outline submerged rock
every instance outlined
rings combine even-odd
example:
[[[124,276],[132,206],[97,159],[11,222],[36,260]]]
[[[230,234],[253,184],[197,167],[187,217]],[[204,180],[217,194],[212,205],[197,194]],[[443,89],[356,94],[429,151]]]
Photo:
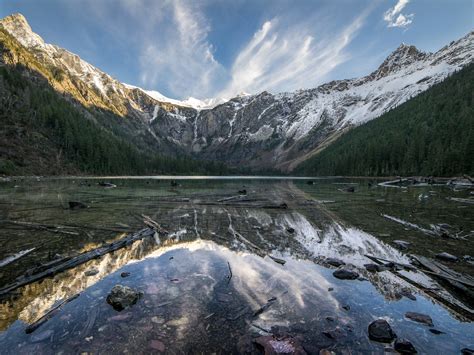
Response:
[[[425,324],[429,326],[433,326],[433,322],[430,316],[423,314],[415,312],[407,312],[405,315],[405,317],[411,320],[416,322]]]
[[[136,303],[141,295],[139,291],[133,289],[127,286],[119,285],[115,285],[112,289],[110,293],[107,297],[107,301],[115,310],[120,311]]]
[[[89,270],[84,273],[86,277],[87,276],[93,276],[99,273],[99,270],[95,269],[97,268],[93,268]]]
[[[368,328],[369,338],[372,340],[385,343],[389,343],[393,341],[396,337],[396,335],[391,328],[389,324],[385,319],[379,319],[374,321],[370,324]]]
[[[398,249],[402,250],[406,250],[411,244],[411,243],[406,241],[400,240],[394,240],[393,243]]]
[[[458,258],[455,256],[446,252],[443,252],[435,255],[436,258],[441,260],[454,262],[458,261]]]
[[[332,266],[338,267],[346,264],[342,260],[335,258],[326,258],[325,261],[328,264]]]
[[[290,354],[299,355],[303,355],[307,354],[299,342],[294,338],[290,336],[277,337],[275,336],[261,336],[254,340],[255,344],[264,350],[264,355]]]
[[[409,341],[405,339],[398,339],[395,341],[394,348],[395,350],[401,354],[416,354],[417,352],[415,348],[410,341]]]
[[[53,330],[46,330],[39,333],[32,335],[30,339],[33,343],[45,341],[46,340],[53,336],[54,333]]]
[[[428,330],[430,331],[430,332],[436,335],[443,334],[445,334],[445,332],[432,328]]]
[[[336,270],[333,272],[333,276],[339,279],[348,280],[354,280],[358,278],[359,276],[360,275],[356,272],[355,271],[343,268],[341,269]]]
[[[390,268],[384,265],[373,264],[369,263],[370,264],[364,264],[364,267],[370,272],[378,272],[385,271],[389,269]]]
[[[165,352],[165,344],[159,340],[151,340],[149,345],[151,349],[157,350],[161,352]]]
[[[85,204],[81,202],[77,201],[69,201],[68,204],[70,209],[84,209],[89,207]]]

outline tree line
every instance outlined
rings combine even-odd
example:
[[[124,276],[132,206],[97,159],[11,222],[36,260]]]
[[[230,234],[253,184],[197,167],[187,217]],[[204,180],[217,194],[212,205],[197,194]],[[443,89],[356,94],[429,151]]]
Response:
[[[300,165],[297,169],[298,173],[308,175],[336,175],[381,176],[402,175],[451,176],[474,173],[474,107],[473,103],[474,83],[474,64],[470,64],[433,87],[377,118],[353,129],[346,133],[317,155]]]

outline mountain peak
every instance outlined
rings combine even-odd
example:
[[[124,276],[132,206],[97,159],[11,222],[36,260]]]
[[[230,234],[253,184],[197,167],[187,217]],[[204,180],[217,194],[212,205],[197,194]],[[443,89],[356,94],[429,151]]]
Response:
[[[423,60],[427,55],[426,53],[420,51],[414,46],[401,43],[384,61],[379,67],[373,74],[377,79],[383,77],[417,61]]]
[[[34,33],[25,17],[20,13],[15,13],[4,18],[0,20],[0,27],[2,27],[13,36],[24,46],[28,48],[39,46],[41,47],[45,45],[43,40],[38,34]]]

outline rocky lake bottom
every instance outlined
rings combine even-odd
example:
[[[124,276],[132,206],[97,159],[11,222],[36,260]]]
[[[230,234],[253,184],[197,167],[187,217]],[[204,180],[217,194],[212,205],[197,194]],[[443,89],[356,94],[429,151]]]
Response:
[[[380,353],[468,354],[474,352],[474,198],[472,185],[437,183],[382,184],[382,180],[356,178],[282,179],[129,177],[123,178],[19,178],[0,181],[0,354],[139,353],[345,354]]]

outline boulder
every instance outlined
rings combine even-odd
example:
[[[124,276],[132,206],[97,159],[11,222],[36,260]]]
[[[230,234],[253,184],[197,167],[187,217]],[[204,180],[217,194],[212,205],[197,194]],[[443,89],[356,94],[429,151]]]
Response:
[[[411,320],[416,322],[425,324],[431,327],[433,326],[433,322],[430,316],[423,314],[415,312],[407,312],[406,314],[405,312],[405,317]]]
[[[129,307],[137,302],[141,295],[139,291],[133,289],[127,286],[119,285],[115,285],[107,297],[107,301],[115,310],[120,311],[128,307]]]
[[[368,328],[369,338],[375,341],[385,343],[389,343],[393,341],[396,337],[396,335],[391,328],[389,324],[385,319],[379,319],[374,321],[370,324]]]
[[[342,268],[343,269],[338,269],[333,272],[333,276],[339,279],[348,280],[354,280],[358,278],[359,276],[359,274],[353,270]]]

